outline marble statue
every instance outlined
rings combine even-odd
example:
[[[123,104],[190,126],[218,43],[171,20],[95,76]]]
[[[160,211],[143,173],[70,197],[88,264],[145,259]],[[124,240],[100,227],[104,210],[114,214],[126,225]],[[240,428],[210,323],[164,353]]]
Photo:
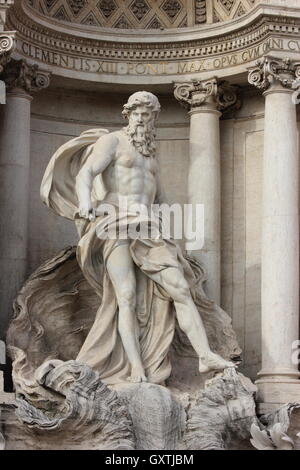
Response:
[[[154,125],[160,110],[160,105],[156,96],[148,92],[137,92],[132,95],[124,107],[123,116],[128,119],[128,126],[114,132],[99,129],[88,131],[59,149],[50,161],[41,186],[42,200],[59,214],[77,221],[81,237],[78,245],[77,258],[86,279],[103,297],[93,325],[76,359],[100,372],[100,377],[109,384],[127,379],[134,382],[148,381],[161,384],[170,374],[168,353],[174,333],[174,313],[170,314],[170,303],[174,304],[176,316],[180,329],[184,332],[198,356],[200,373],[234,367],[234,364],[211,350],[204,325],[194,300],[192,290],[195,275],[175,241],[160,236],[155,239],[131,238],[124,239],[105,237],[109,225],[114,223],[119,231],[125,222],[127,230],[131,224],[136,224],[138,215],[137,205],[149,207],[154,203],[162,202],[162,191],[159,179],[159,170],[156,154]],[[154,306],[149,307],[152,294],[147,283],[151,279],[153,288],[169,301],[163,310]],[[107,204],[114,206],[116,215],[114,221],[106,211]],[[126,204],[126,214],[120,207],[120,201]]]
[[[13,362],[13,378],[16,394],[18,424],[12,421],[13,435],[22,435],[22,441],[14,445],[29,448],[150,449],[224,449],[238,436],[249,437],[252,423],[256,424],[254,396],[255,391],[249,381],[235,370],[235,364],[241,353],[229,316],[218,305],[207,298],[204,291],[205,274],[199,262],[193,257],[184,255],[178,244],[162,230],[161,219],[157,220],[156,232],[147,237],[139,235],[139,229],[154,224],[150,211],[146,213],[141,210],[164,200],[156,154],[154,124],[160,109],[159,101],[152,93],[139,92],[131,95],[122,112],[129,125],[118,131],[109,133],[106,129],[90,129],[59,148],[50,160],[41,185],[42,200],[56,213],[75,222],[80,238],[77,247],[67,247],[39,267],[27,280],[20,291],[14,304],[15,315],[10,324],[7,337],[8,350]]]

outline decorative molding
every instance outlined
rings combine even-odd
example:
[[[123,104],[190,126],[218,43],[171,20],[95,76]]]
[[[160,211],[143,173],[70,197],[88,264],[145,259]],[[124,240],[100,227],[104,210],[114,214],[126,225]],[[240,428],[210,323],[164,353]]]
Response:
[[[48,87],[50,83],[50,73],[40,70],[36,64],[30,65],[24,60],[17,60],[11,59],[7,64],[0,78],[5,82],[8,90],[21,89],[30,94],[32,93]]]
[[[9,59],[9,53],[12,52],[14,45],[14,37],[8,34],[0,34],[0,73],[2,73],[4,66],[8,63]]]
[[[115,25],[122,29],[118,31],[114,29],[90,32],[89,25],[98,21],[96,16],[84,17],[85,26],[61,24],[55,20],[36,14],[23,3],[18,3],[9,12],[7,26],[17,31],[17,46],[13,56],[17,59],[25,59],[50,71],[55,67],[55,73],[73,78],[87,79],[94,82],[107,80],[108,74],[110,82],[114,80],[114,76],[124,76],[124,81],[130,83],[130,75],[135,76],[138,83],[144,84],[147,76],[151,76],[151,83],[161,82],[161,77],[170,84],[179,81],[181,75],[187,80],[206,73],[206,77],[213,76],[224,77],[229,75],[223,73],[223,69],[231,69],[232,73],[246,74],[249,67],[254,65],[256,60],[268,54],[290,55],[295,57],[299,47],[300,13],[293,17],[288,9],[285,17],[281,15],[275,7],[269,14],[259,7],[249,15],[247,21],[238,19],[233,21],[224,28],[217,25],[213,25],[186,30],[166,31],[158,16],[146,15],[143,21],[149,21],[146,27],[157,30],[155,34],[145,31],[142,42],[139,31],[130,30],[130,19],[124,16],[121,23]],[[119,18],[116,11],[111,17],[112,22]],[[52,8],[55,12],[59,4],[58,0]]]
[[[240,100],[237,86],[233,86],[225,81],[218,82],[216,78],[214,78],[205,81],[193,80],[189,82],[175,83],[174,88],[174,96],[184,107],[190,110],[193,110],[207,104],[209,102],[214,102],[216,109],[223,112],[234,107],[240,107]]]
[[[131,28],[138,29],[150,29],[149,25],[151,25],[156,19],[161,23],[163,28],[178,28],[184,26],[183,17],[187,16],[189,9],[194,10],[193,18],[190,19],[189,26],[207,23],[207,10],[211,10],[214,22],[218,21],[222,22],[237,18],[249,12],[256,4],[258,0],[92,0],[88,1],[84,0],[25,0],[28,5],[34,10],[41,11],[46,16],[55,18],[61,21],[66,21],[79,24],[87,24],[82,22],[88,15],[95,15],[98,26],[114,28],[122,22],[122,18],[125,16]],[[60,14],[63,9],[66,13],[64,17]]]
[[[258,2],[258,0],[210,0],[212,4],[211,8],[213,13],[213,22],[222,22],[231,20],[238,17],[242,16],[252,9]]]
[[[14,33],[10,33],[9,32],[1,34],[0,35],[0,75],[3,71],[5,66],[6,66],[10,59],[10,55],[15,45],[14,37]]]
[[[48,29],[36,22],[30,17],[26,15],[20,6],[15,6],[9,17],[9,25],[11,29],[17,30],[20,39],[39,45],[45,51],[48,47],[52,52],[77,54],[87,58],[129,60],[143,61],[160,60],[171,60],[209,58],[219,54],[234,53],[259,44],[269,37],[270,33],[282,34],[293,37],[298,35],[300,31],[300,22],[291,18],[271,17],[266,16],[241,30],[227,34],[218,35],[210,39],[206,37],[191,41],[184,41],[157,43],[143,43],[138,46],[135,42],[131,43],[125,39],[123,44],[113,40],[107,41],[86,38],[81,33],[80,37]]]
[[[250,68],[248,78],[249,83],[262,90],[265,91],[274,83],[279,82],[284,88],[297,88],[297,83],[300,79],[300,62],[294,62],[289,58],[281,59],[269,56],[265,56],[262,60],[257,61],[256,66],[252,68]]]
[[[150,10],[150,8],[151,8],[146,0],[133,0],[133,2],[128,6],[135,17],[139,22],[145,17]]]
[[[14,38],[10,35],[3,33],[5,34],[0,34],[0,55],[6,54],[7,53],[12,50],[12,49],[14,45]]]
[[[206,0],[195,0],[195,24],[207,23],[206,22],[207,18],[206,5]]]

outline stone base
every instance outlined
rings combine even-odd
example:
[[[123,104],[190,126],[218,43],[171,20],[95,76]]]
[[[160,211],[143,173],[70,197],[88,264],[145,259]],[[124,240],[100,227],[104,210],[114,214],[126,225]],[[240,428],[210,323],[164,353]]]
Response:
[[[254,398],[255,388],[249,379],[230,368],[206,380],[203,388],[192,391],[184,391],[173,386],[171,390],[166,387],[148,383],[134,384],[119,384],[115,391],[102,383],[97,374],[86,366],[70,361],[57,366],[53,369],[45,369],[45,388],[41,387],[38,402],[33,394],[33,404],[20,396],[14,406],[0,405],[3,425],[2,432],[7,450],[159,450],[254,450],[250,442],[250,430],[253,423],[259,424],[256,416]],[[33,405],[49,405],[50,401],[52,408],[46,411]],[[61,396],[61,402],[56,402]]]
[[[300,403],[300,380],[292,380],[288,382],[270,381],[262,381],[258,380],[256,383],[258,387],[257,400],[258,404],[258,408],[259,414],[264,414],[264,413],[273,411],[279,408],[283,405],[289,403]]]

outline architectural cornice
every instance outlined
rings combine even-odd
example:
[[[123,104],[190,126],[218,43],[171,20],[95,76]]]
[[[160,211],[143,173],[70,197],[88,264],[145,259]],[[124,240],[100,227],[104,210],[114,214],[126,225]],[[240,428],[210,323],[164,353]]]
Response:
[[[16,58],[24,58],[34,63],[42,64],[46,69],[59,75],[86,80],[115,83],[132,83],[131,78],[127,80],[126,75],[135,76],[135,84],[171,83],[178,80],[179,76],[190,79],[201,75],[201,80],[216,75],[220,79],[232,74],[246,74],[248,68],[265,55],[271,53],[292,57],[300,53],[300,8],[283,9],[262,4],[255,7],[252,11],[240,18],[221,25],[217,24],[187,29],[183,28],[175,32],[157,31],[155,34],[143,31],[142,35],[134,31],[99,30],[95,28],[95,32],[73,25],[55,24],[51,18],[47,23],[44,18],[34,18],[21,2],[11,8],[8,18],[8,27],[17,31],[17,39]]]

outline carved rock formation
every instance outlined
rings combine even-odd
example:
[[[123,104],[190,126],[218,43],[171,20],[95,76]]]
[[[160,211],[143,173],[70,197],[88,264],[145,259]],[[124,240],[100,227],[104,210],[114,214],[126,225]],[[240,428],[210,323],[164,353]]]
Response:
[[[226,450],[234,447],[234,442],[238,442],[240,447],[244,444],[246,448],[249,447],[250,429],[252,424],[258,422],[256,415],[254,396],[256,388],[249,379],[236,372],[234,368],[230,368],[210,379],[206,381],[204,389],[199,391],[187,409],[187,416],[186,431],[184,437],[185,447],[190,450]]]
[[[255,418],[254,392],[244,378],[232,368],[212,378],[213,374],[199,375],[198,362],[185,335],[177,329],[173,343],[173,371],[166,388],[159,385],[145,384],[106,386],[101,380],[99,374],[86,365],[74,361],[94,320],[95,313],[101,301],[101,292],[98,296],[84,278],[76,260],[76,248],[67,248],[41,266],[28,280],[20,292],[14,306],[15,316],[10,326],[7,339],[8,349],[13,360],[13,377],[17,398],[17,415],[22,424],[11,423],[11,436],[22,430],[25,442],[17,444],[26,448],[79,448],[104,449],[185,449],[225,448],[236,433],[250,438],[250,427]],[[214,340],[221,344],[221,354],[228,358],[229,351],[239,353],[228,315],[204,296],[202,285],[206,276],[193,258],[187,258],[198,279],[195,301],[203,319],[212,349]],[[227,341],[222,341],[224,333]],[[187,366],[182,370],[184,362]]]
[[[140,450],[164,450],[177,449],[185,428],[185,413],[182,404],[178,401],[175,398],[167,388],[154,384],[143,383],[123,388],[119,392],[126,402],[132,420],[134,432],[136,439],[136,448]]]
[[[59,361],[47,361],[36,372],[35,377],[36,381],[35,392],[40,395],[40,404],[43,400],[46,406],[43,410],[34,406],[24,398],[17,398],[17,415],[20,421],[36,432],[36,437],[47,432],[58,440],[63,440],[65,445],[71,444],[73,447],[76,442],[89,442],[89,446],[94,442],[93,448],[100,449],[129,450],[134,449],[134,439],[131,420],[126,408],[115,392],[102,383],[98,374],[87,366],[74,361],[63,362]],[[47,403],[48,390],[56,394],[56,402]]]

